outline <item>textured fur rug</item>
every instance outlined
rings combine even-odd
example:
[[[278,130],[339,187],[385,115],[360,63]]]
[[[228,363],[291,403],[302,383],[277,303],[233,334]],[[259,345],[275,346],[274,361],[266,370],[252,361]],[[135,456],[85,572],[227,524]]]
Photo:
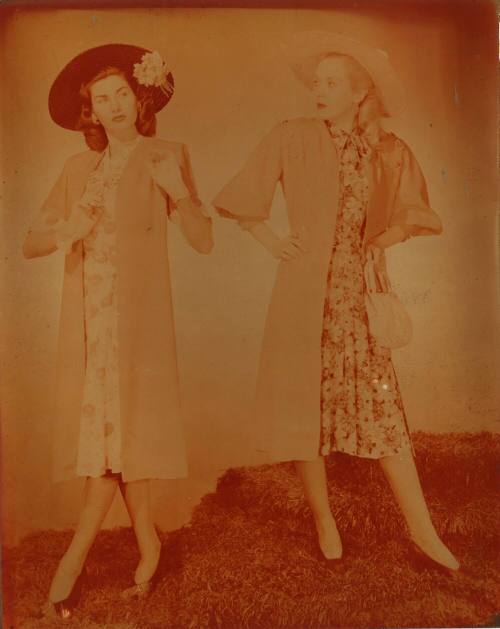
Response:
[[[327,462],[331,502],[343,540],[345,557],[331,568],[320,559],[312,519],[291,464],[229,470],[220,479],[216,493],[206,495],[194,512],[190,525],[164,535],[158,585],[148,600],[138,603],[121,601],[119,591],[129,585],[139,556],[131,529],[102,530],[87,560],[89,579],[76,615],[60,626],[117,629],[212,628],[243,629],[382,627],[456,627],[497,626],[499,603],[498,523],[500,516],[497,470],[500,451],[500,436],[488,433],[431,435],[417,432],[413,435],[420,475],[436,527],[463,565],[457,574],[447,574],[421,564],[413,557],[404,524],[377,463],[337,454]],[[59,625],[35,617],[46,596],[52,574],[73,533],[41,530],[4,555],[3,578],[5,608],[13,613],[12,627],[30,629]]]

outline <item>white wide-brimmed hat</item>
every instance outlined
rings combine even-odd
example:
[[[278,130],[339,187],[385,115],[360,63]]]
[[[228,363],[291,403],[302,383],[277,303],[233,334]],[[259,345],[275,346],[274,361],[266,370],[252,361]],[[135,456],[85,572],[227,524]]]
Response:
[[[282,50],[290,66],[297,78],[309,88],[311,88],[315,70],[319,61],[327,54],[334,53],[350,56],[360,63],[370,75],[374,83],[385,110],[386,115],[391,116],[398,114],[404,107],[404,95],[402,86],[391,65],[386,52],[372,47],[337,33],[322,31],[304,31],[294,34],[282,42]]]

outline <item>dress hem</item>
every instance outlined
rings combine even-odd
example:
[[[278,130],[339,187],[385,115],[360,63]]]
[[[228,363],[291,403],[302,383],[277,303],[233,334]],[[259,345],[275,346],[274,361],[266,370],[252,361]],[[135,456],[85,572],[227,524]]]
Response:
[[[415,452],[413,447],[410,442],[409,446],[403,446],[396,450],[392,452],[386,454],[378,455],[374,455],[366,453],[361,453],[340,448],[330,448],[329,452],[325,454],[320,452],[319,455],[321,457],[326,457],[336,452],[338,452],[352,456],[369,459],[376,460],[408,452],[415,456]]]

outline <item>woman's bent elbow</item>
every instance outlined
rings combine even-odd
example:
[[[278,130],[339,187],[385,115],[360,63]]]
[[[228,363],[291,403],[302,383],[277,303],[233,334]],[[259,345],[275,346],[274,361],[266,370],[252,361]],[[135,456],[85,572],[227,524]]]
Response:
[[[31,259],[48,255],[54,252],[57,248],[52,238],[48,239],[43,239],[38,238],[33,234],[28,234],[22,246],[22,252],[25,259]],[[47,242],[43,241],[47,240]]]
[[[196,237],[192,238],[191,243],[194,249],[198,252],[202,254],[209,254],[212,250],[214,246],[214,243],[212,227],[212,223],[210,219],[205,219],[203,227],[197,231]]]
[[[208,254],[212,251],[214,246],[214,242],[212,237],[210,237],[200,242],[199,241],[198,246],[194,247],[199,253],[204,254]]]
[[[24,258],[27,259],[31,259],[37,257],[39,255],[33,246],[28,237],[23,244],[22,249],[22,253]]]

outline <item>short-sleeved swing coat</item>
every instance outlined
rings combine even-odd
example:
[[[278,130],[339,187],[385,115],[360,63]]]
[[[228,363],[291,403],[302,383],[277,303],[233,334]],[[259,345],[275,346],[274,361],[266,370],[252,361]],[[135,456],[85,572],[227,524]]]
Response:
[[[170,149],[178,160],[183,178],[193,198],[198,202],[187,150],[183,144],[143,137],[132,153],[118,185],[116,201],[116,223],[120,404],[122,431],[122,476],[124,481],[152,478],[164,479],[185,477],[187,473],[185,447],[181,419],[176,352],[167,245],[167,219],[172,203],[154,182],[147,167],[146,151]],[[56,481],[75,477],[85,363],[82,242],[78,241],[65,259],[64,275],[59,334],[56,401],[54,418],[53,475]],[[60,176],[42,207],[34,227],[42,225],[47,217],[56,219],[68,216],[73,205],[82,195],[89,175],[101,157],[100,153],[88,150],[68,159]]]
[[[316,118],[299,118],[280,123],[265,137],[251,155],[245,166],[217,195],[213,202],[220,216],[237,219],[244,228],[268,217],[277,183],[281,183],[286,201],[291,231],[307,230],[306,243],[308,252],[295,260],[280,262],[266,322],[256,393],[256,420],[265,436],[260,446],[272,461],[311,460],[319,455],[320,429],[321,340],[326,280],[333,241],[339,199],[338,156],[324,121]],[[438,234],[442,229],[440,219],[430,206],[424,177],[412,153],[406,144],[392,133],[383,133],[379,144],[375,147],[369,170],[370,196],[364,233],[365,244],[392,225],[408,226],[411,235]]]

